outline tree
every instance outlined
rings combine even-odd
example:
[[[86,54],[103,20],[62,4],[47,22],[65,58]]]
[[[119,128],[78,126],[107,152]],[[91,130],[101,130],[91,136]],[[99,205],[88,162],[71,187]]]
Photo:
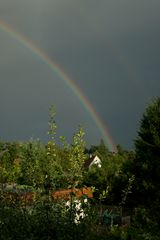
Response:
[[[71,182],[71,186],[74,187],[81,186],[81,185],[83,181],[83,174],[84,163],[87,157],[87,156],[85,153],[85,145],[84,136],[85,134],[82,127],[81,126],[73,136],[72,144],[69,146],[68,150],[68,154],[66,155],[68,162],[68,175]]]
[[[82,184],[83,174],[83,169],[84,163],[86,159],[85,149],[85,145],[84,136],[85,134],[82,127],[80,127],[76,133],[73,136],[72,145],[68,144],[65,138],[66,137],[61,136],[60,139],[62,143],[62,148],[59,148],[56,144],[56,131],[57,127],[55,121],[54,122],[55,114],[55,110],[53,106],[50,108],[49,123],[49,132],[51,139],[48,143],[47,146],[47,166],[49,166],[49,169],[46,169],[47,174],[50,178],[54,184],[56,188],[60,187],[64,187],[66,185],[71,187],[75,187]]]
[[[92,167],[88,172],[85,177],[85,184],[88,186],[94,186],[96,190],[95,189],[94,197],[99,198],[103,192],[105,192],[105,196],[103,196],[103,201],[107,204],[118,204],[123,201],[122,200],[122,194],[126,188],[127,188],[130,177],[133,177],[130,173],[130,166],[132,162],[132,159],[134,155],[132,152],[126,151],[121,149],[120,154],[118,151],[115,155],[115,153],[109,153],[105,155],[101,155],[103,156],[102,162],[102,166],[103,167],[99,168],[96,166],[92,166]],[[128,195],[127,197],[127,202],[128,200]]]
[[[134,172],[136,183],[137,201],[138,199],[139,203],[148,204],[153,203],[153,201],[160,201],[160,97],[158,97],[152,101],[146,109],[141,120],[137,138],[135,142],[136,154],[136,158],[134,164]]]
[[[89,154],[90,152],[91,154],[97,152],[99,152],[99,154],[104,155],[108,155],[109,151],[104,142],[102,138],[100,141],[100,144],[98,145],[92,145],[89,150]]]
[[[20,176],[17,180],[17,183],[20,184],[30,185],[36,187],[41,187],[43,183],[44,176],[43,175],[43,170],[45,163],[44,164],[44,159],[46,159],[46,150],[44,145],[38,140],[32,140],[31,138],[31,140],[25,143],[23,143],[22,148],[21,160],[19,166],[20,164]]]

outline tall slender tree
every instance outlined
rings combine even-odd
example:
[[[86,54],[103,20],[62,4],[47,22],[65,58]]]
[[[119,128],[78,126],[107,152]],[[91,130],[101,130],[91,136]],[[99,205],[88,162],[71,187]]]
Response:
[[[141,120],[137,138],[135,141],[136,154],[136,158],[134,164],[134,173],[136,178],[135,181],[136,181],[137,197],[140,202],[144,204],[149,204],[156,200],[160,201],[160,97],[157,97],[149,104],[145,111]]]

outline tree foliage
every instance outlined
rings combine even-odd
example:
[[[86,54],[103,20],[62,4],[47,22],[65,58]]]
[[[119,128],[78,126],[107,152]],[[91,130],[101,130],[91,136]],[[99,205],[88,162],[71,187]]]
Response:
[[[136,188],[138,192],[137,197],[141,202],[150,204],[154,200],[160,200],[160,98],[156,98],[149,104],[145,111],[141,120],[137,138],[135,142],[136,152],[136,159],[134,163],[134,173],[136,177]]]
[[[138,228],[137,238],[133,234],[133,239],[159,239],[159,232],[160,186],[160,98],[156,98],[147,108],[143,115],[135,144],[135,151],[126,151],[119,144],[117,147],[117,153],[109,152],[102,139],[98,146],[92,146],[86,151],[84,138],[85,134],[81,127],[77,130],[73,136],[71,144],[66,141],[65,137],[60,137],[61,145],[56,144],[57,134],[56,130],[57,126],[55,120],[55,108],[51,106],[49,116],[49,140],[46,144],[42,143],[38,140],[31,140],[27,142],[0,142],[0,194],[0,230],[2,234],[2,239],[28,238],[41,239],[50,239],[57,236],[57,239],[98,239],[101,232],[96,229],[94,238],[87,234],[89,228],[91,235],[99,219],[93,222],[93,213],[87,212],[88,220],[83,222],[75,226],[71,213],[75,214],[75,207],[71,208],[71,211],[65,212],[62,203],[52,203],[50,192],[60,188],[71,188],[84,186],[92,186],[95,190],[95,197],[99,203],[122,206],[136,203],[146,205],[142,208],[136,208],[137,212],[134,216],[136,220],[132,219],[139,226],[133,230],[137,231]],[[12,200],[10,195],[6,195],[4,185],[13,186],[13,191],[16,184],[30,190],[40,193],[31,208],[24,204],[23,199],[19,203],[17,198],[12,202],[6,199],[5,203],[5,196]],[[127,233],[127,229],[115,227],[111,229],[111,236],[105,225],[106,232],[102,231],[102,240],[107,237],[115,239],[130,239],[131,235]],[[98,155],[102,162],[101,167],[94,165],[89,169],[84,170],[84,164],[89,155]],[[96,205],[97,201],[93,201],[92,205]],[[149,212],[146,206],[151,206]],[[153,232],[157,234],[150,237]],[[8,238],[5,236],[13,236]],[[23,184],[28,186],[22,186]]]

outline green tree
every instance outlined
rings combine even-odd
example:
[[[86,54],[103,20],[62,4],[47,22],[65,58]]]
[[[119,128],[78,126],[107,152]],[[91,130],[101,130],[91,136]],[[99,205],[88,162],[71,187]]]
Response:
[[[103,158],[102,162],[102,166],[103,167],[99,168],[96,166],[92,166],[91,168],[86,175],[85,181],[86,185],[93,186],[94,186],[96,190],[95,195],[97,197],[99,197],[101,193],[105,191],[107,194],[106,193],[106,198],[102,199],[108,203],[117,204],[121,202],[122,189],[123,190],[128,182],[129,175],[128,177],[127,173],[123,173],[123,168],[124,164],[128,161],[128,154],[124,151],[123,155],[118,153],[114,154],[112,153],[108,153],[105,158]]]
[[[92,145],[88,151],[89,154],[98,155],[102,161],[106,159],[108,157],[109,153],[109,151],[104,142],[102,138],[100,141],[100,144],[98,145]]]
[[[76,187],[77,184],[81,184],[82,183],[83,175],[83,168],[84,162],[86,158],[86,154],[84,153],[85,149],[85,145],[84,136],[85,134],[82,128],[80,127],[77,132],[73,135],[73,139],[71,144],[68,144],[65,138],[66,137],[61,136],[60,139],[62,143],[62,147],[61,148],[57,145],[56,144],[56,131],[57,127],[54,118],[55,120],[55,111],[54,107],[51,107],[50,111],[49,128],[49,134],[51,138],[47,145],[47,157],[46,161],[48,168],[46,168],[46,172],[50,179],[54,184],[55,188],[64,187]]]
[[[45,161],[43,167],[43,172],[45,177],[44,186],[44,187],[49,188],[51,187],[52,189],[57,188],[57,184],[58,180],[63,173],[62,168],[60,163],[59,150],[58,145],[57,147],[56,142],[57,126],[55,120],[56,111],[54,106],[53,105],[50,107],[49,116],[49,129],[48,133],[50,137],[50,139],[47,144],[47,149]]]
[[[72,187],[76,187],[77,185],[81,185],[83,181],[83,177],[84,163],[87,157],[87,156],[85,153],[85,145],[84,136],[85,134],[82,127],[80,127],[76,133],[73,136],[72,144],[70,145],[68,153],[68,167],[69,165],[68,174],[69,174],[72,186]]]
[[[2,178],[4,182],[11,183],[16,182],[18,177],[19,177],[20,172],[20,168],[19,168],[18,164],[15,164],[20,161],[21,155],[21,144],[18,142],[10,142],[12,143],[7,142],[2,144],[1,145],[1,149],[2,149],[0,153],[0,165],[2,170],[1,172],[6,174],[4,176],[2,173],[1,180]]]
[[[31,140],[22,144],[22,152],[20,164],[20,176],[17,181],[20,184],[33,185],[31,186],[37,187],[41,187],[43,183],[44,176],[43,175],[43,170],[45,163],[44,164],[46,157],[46,150],[44,145],[38,140]]]
[[[144,204],[148,204],[152,203],[156,201],[160,201],[160,97],[155,98],[148,106],[145,111],[141,120],[137,138],[135,142],[136,154],[136,158],[134,164],[134,172],[136,183],[136,195],[138,202]]]

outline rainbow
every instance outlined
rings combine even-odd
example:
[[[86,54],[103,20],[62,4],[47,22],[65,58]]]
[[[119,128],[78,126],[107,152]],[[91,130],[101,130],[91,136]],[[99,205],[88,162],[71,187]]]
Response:
[[[109,133],[109,131],[99,116],[90,102],[73,80],[68,76],[59,64],[58,64],[52,59],[48,56],[48,54],[38,47],[29,39],[14,29],[4,21],[0,21],[0,30],[6,33],[20,43],[34,54],[55,73],[61,78],[66,85],[68,87],[69,87],[82,104],[84,108],[89,114],[94,121],[99,130],[102,135],[102,137],[109,150],[113,152],[116,152],[116,147]]]

